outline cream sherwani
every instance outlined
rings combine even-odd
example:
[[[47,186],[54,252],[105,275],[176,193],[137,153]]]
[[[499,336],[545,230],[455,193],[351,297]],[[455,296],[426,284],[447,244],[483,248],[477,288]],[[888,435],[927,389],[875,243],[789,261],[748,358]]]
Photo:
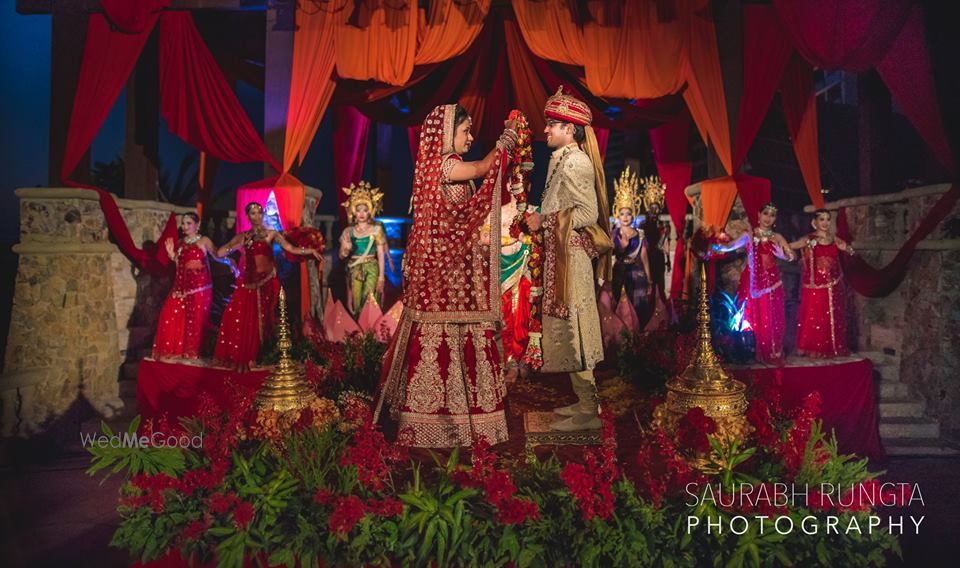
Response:
[[[594,169],[589,157],[574,144],[553,151],[548,169],[548,185],[544,191],[541,213],[545,218],[544,228],[545,232],[556,231],[557,215],[569,210],[572,231],[567,250],[566,295],[564,299],[569,311],[569,317],[565,319],[543,315],[543,372],[578,372],[592,370],[603,358],[600,323],[594,285],[594,269],[587,251],[579,242],[580,237],[575,231],[596,223],[598,216],[598,205],[594,185]],[[545,274],[549,275],[558,261],[557,250],[545,250]],[[550,247],[549,233],[544,245]]]

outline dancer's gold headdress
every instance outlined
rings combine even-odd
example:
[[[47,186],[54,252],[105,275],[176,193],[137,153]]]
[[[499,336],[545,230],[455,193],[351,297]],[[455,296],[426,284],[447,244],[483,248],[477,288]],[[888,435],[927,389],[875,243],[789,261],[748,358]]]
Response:
[[[644,190],[642,195],[642,199],[645,209],[649,212],[655,206],[657,206],[657,210],[662,212],[664,210],[665,186],[657,175],[651,175],[643,180],[643,184]]]
[[[642,204],[642,200],[641,196],[638,192],[638,179],[636,173],[631,171],[628,165],[615,182],[615,195],[612,210],[612,214],[614,217],[618,216],[620,210],[625,208],[630,209],[633,215],[637,215]]]
[[[352,184],[348,187],[342,188],[348,199],[342,204],[346,209],[349,223],[354,223],[356,207],[362,204],[366,206],[372,218],[381,212],[383,207],[383,193],[377,188],[371,187],[370,183],[365,181],[361,181],[357,184]]]

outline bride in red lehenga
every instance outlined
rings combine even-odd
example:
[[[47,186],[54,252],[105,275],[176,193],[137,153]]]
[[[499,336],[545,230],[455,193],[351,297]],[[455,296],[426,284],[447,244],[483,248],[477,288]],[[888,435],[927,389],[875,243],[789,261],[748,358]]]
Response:
[[[824,209],[815,211],[812,226],[816,231],[790,244],[791,249],[802,249],[800,306],[798,320],[797,354],[817,358],[830,358],[849,354],[846,339],[846,317],[843,279],[839,256],[841,252],[854,254],[851,246],[829,232],[831,219],[830,212]]]
[[[204,327],[209,318],[212,296],[212,283],[208,257],[213,256],[216,261],[226,264],[236,271],[229,259],[221,260],[215,256],[215,249],[210,239],[199,234],[199,215],[189,212],[184,214],[181,222],[182,238],[175,245],[173,239],[167,239],[164,244],[168,257],[177,264],[174,285],[161,310],[153,350],[153,357],[158,360],[171,359],[198,359],[200,356]]]
[[[398,421],[398,443],[414,447],[445,447],[470,446],[474,438],[484,437],[492,445],[506,440],[508,436],[503,403],[505,388],[499,350],[494,337],[494,326],[501,318],[499,270],[501,249],[488,243],[500,243],[500,212],[507,154],[516,145],[517,135],[510,120],[495,149],[478,162],[464,162],[460,155],[469,149],[472,141],[470,116],[457,104],[436,107],[426,118],[421,133],[412,194],[413,224],[403,261],[404,276],[403,315],[384,362],[384,373],[378,395],[376,417],[386,401],[392,417]],[[488,218],[491,233],[488,240],[480,236]],[[471,180],[485,178],[477,190]]]
[[[280,284],[277,276],[272,246],[275,241],[288,253],[303,256],[312,256],[322,261],[322,254],[315,249],[294,247],[279,232],[267,229],[263,225],[263,207],[254,201],[246,206],[245,213],[252,226],[250,230],[238,234],[215,253],[222,258],[239,248],[243,251],[243,269],[223,316],[214,353],[214,363],[243,371],[248,370],[255,363],[262,341],[272,334],[275,321],[275,310]]]

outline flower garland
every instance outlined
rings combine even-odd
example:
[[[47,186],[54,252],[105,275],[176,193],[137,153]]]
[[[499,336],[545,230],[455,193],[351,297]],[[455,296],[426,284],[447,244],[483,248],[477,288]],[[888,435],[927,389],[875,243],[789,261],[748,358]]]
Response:
[[[528,173],[532,170],[532,134],[526,116],[518,110],[513,110],[507,118],[517,121],[516,130],[518,134],[518,140],[511,156],[509,189],[517,202],[517,215],[512,222],[509,233],[512,238],[519,239],[524,234],[528,236],[530,249],[528,265],[531,283],[530,294],[530,312],[529,343],[520,361],[534,369],[540,369],[543,363],[541,342],[542,328],[543,258],[543,231],[530,231],[525,221],[529,199],[530,181]]]

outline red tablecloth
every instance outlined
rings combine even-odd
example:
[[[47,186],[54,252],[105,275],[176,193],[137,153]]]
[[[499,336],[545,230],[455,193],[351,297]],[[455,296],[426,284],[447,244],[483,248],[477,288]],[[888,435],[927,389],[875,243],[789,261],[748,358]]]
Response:
[[[234,402],[235,394],[240,390],[256,391],[269,373],[265,370],[257,370],[245,373],[240,373],[225,369],[173,363],[161,362],[146,359],[140,362],[137,383],[137,401],[139,413],[143,419],[165,416],[170,425],[176,425],[178,417],[189,417],[198,414],[201,393],[207,393],[223,410],[230,410]]]
[[[884,458],[884,451],[880,440],[878,422],[878,410],[875,402],[872,363],[867,359],[856,357],[847,357],[825,361],[789,360],[787,366],[780,368],[769,367],[757,368],[734,368],[730,371],[739,379],[750,385],[757,381],[775,381],[779,378],[783,407],[788,410],[796,406],[810,393],[819,392],[822,399],[822,420],[826,431],[835,430],[841,452],[854,453],[874,459]]]

